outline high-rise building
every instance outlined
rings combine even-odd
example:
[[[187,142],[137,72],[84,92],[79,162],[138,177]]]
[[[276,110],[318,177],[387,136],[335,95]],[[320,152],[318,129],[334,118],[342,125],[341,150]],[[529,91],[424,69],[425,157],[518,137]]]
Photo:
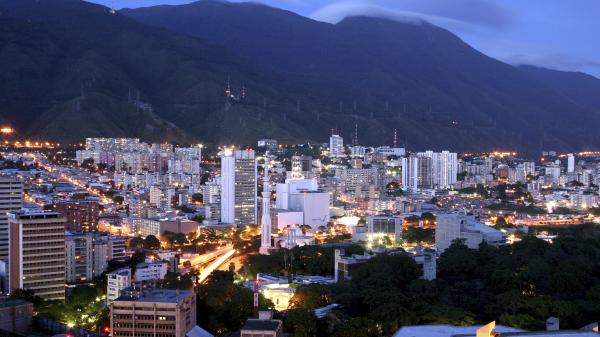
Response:
[[[269,170],[269,160],[267,154],[265,161],[263,180],[262,203],[261,230],[261,245],[259,251],[262,255],[269,254],[269,250],[272,248],[271,239],[271,234],[272,228],[270,209],[271,211],[271,201],[270,203],[271,195],[270,191]]]
[[[433,188],[432,160],[430,157],[422,156],[412,156],[403,158],[401,163],[402,167],[402,183],[403,187],[411,191],[416,191],[423,188]]]
[[[7,213],[17,211],[21,209],[23,205],[23,187],[22,182],[18,181],[15,177],[7,176],[0,176],[0,259],[8,264],[8,256],[9,254],[8,249],[9,245],[8,236],[8,217]]]
[[[257,223],[257,168],[255,156],[255,152],[251,149],[243,150],[234,150],[226,149],[221,154],[221,220],[223,223],[236,224],[253,224]]]
[[[134,336],[157,337],[161,336],[178,337],[184,337],[196,324],[196,296],[193,291],[181,290],[151,289],[135,290],[128,289],[123,291],[121,295],[110,305],[110,313],[111,331],[113,337],[129,337]]]
[[[91,280],[93,276],[92,274],[93,270],[92,261],[93,261],[92,252],[93,243],[91,234],[73,233],[66,231],[65,234],[65,279],[67,283],[71,283],[82,282]]]
[[[126,241],[130,238],[125,236],[107,236],[105,240],[107,244],[107,261],[114,260],[126,260]]]
[[[12,291],[19,288],[32,290],[35,295],[47,300],[65,300],[65,236],[64,225],[66,220],[59,212],[33,211],[19,211],[10,213],[8,218],[9,230],[9,287]]]
[[[428,182],[432,188],[446,189],[451,187],[456,182],[458,170],[458,162],[457,153],[454,153],[447,151],[438,152],[430,151],[418,153],[418,157],[426,157],[431,159],[430,175],[431,177],[430,183]]]
[[[344,152],[344,144],[343,139],[340,135],[334,134],[330,136],[330,147],[329,149],[331,158],[332,157],[343,157],[345,153]]]
[[[108,245],[104,237],[96,233],[89,233],[65,231],[65,279],[67,283],[73,283],[89,281],[96,277],[101,275],[107,268],[108,252]]]
[[[571,153],[567,155],[567,172],[570,173],[575,171],[575,158],[574,154]]]

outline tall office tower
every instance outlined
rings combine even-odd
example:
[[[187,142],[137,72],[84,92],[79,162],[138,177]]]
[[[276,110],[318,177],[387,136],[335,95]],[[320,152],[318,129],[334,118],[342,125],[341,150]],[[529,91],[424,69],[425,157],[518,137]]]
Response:
[[[575,158],[574,154],[571,153],[567,155],[567,173],[570,173],[575,171]]]
[[[110,321],[112,336],[117,337],[139,336],[150,337],[185,337],[196,325],[196,294],[192,291],[184,290],[151,289],[137,290],[126,289],[122,291],[120,296],[110,304]]]
[[[432,164],[433,162],[431,158],[427,157],[418,157],[417,174],[417,180],[418,188],[433,188],[433,171]]]
[[[10,213],[8,217],[9,232],[9,284],[11,290],[20,288],[33,290],[34,294],[45,300],[65,300],[65,235],[64,226],[66,221],[59,212],[33,211],[19,211]]]
[[[458,161],[457,154],[447,151],[438,152],[426,151],[426,152],[417,153],[419,157],[426,157],[431,158],[431,187],[443,189],[449,188],[455,183],[458,169]]]
[[[23,184],[14,177],[8,176],[0,176],[0,260],[8,263],[8,254],[9,256],[8,247],[9,247],[8,240],[8,218],[7,213],[21,210],[23,203]]]
[[[418,158],[415,156],[411,156],[407,157],[403,157],[401,161],[402,179],[402,185],[404,189],[411,191],[416,191],[418,188],[418,171],[417,173],[418,165]]]
[[[72,283],[90,281],[93,277],[93,237],[91,233],[72,233],[68,231],[65,231],[65,281],[68,283]]]
[[[401,164],[402,168],[402,181],[403,187],[411,191],[416,191],[423,188],[433,188],[433,181],[432,158],[418,155],[416,156],[411,155],[411,156],[403,158]]]
[[[254,150],[249,149],[245,150],[236,150],[226,149],[221,154],[221,220],[223,223],[236,224],[257,224],[257,168]]]
[[[343,139],[340,135],[334,134],[330,136],[330,157],[343,157],[344,155],[344,144]]]
[[[89,233],[65,231],[65,279],[67,283],[75,283],[89,281],[96,277],[101,275],[106,269],[108,265],[108,247],[105,236],[95,233]]]
[[[294,179],[303,179],[304,177],[303,173],[302,172],[302,163],[300,157],[301,156],[292,156],[291,161],[291,178]]]
[[[271,225],[270,202],[271,196],[270,189],[269,174],[268,172],[269,168],[269,163],[268,154],[267,152],[265,161],[263,179],[262,204],[261,231],[261,245],[259,251],[260,254],[267,255],[272,247],[271,242]]]

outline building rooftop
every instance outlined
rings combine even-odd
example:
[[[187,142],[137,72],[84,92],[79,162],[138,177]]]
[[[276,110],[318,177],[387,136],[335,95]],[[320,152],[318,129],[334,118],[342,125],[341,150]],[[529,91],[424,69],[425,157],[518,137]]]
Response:
[[[131,269],[127,268],[122,268],[117,270],[116,270],[109,273],[106,275],[118,275],[122,276],[131,275]]]
[[[422,325],[420,326],[407,326],[403,327],[394,334],[393,337],[421,337],[425,336],[430,337],[476,337],[476,331],[483,326],[474,326],[462,327],[446,325]],[[496,327],[496,332],[523,332],[520,330],[509,327],[498,325]]]
[[[186,298],[194,294],[192,291],[184,290],[153,289],[147,290],[133,290],[129,288],[123,291],[120,297],[117,298],[116,301],[125,301],[148,302],[175,303],[181,302]]]
[[[270,320],[252,319],[248,319],[244,326],[243,326],[242,330],[253,330],[272,331],[276,331],[281,324],[281,321],[277,320]]]
[[[24,300],[11,298],[2,297],[4,298],[0,298],[0,309],[8,307],[12,307],[22,305],[33,304]]]

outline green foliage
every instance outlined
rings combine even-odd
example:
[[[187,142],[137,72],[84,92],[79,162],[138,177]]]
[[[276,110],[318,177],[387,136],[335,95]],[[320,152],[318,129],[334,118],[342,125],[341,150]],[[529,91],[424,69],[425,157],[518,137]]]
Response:
[[[197,202],[201,203],[203,200],[203,195],[200,193],[194,193],[191,197],[192,202]]]
[[[317,332],[317,319],[313,311],[303,308],[295,308],[287,311],[285,317],[284,324],[286,331],[290,333],[295,337],[312,337],[316,336]]]
[[[36,304],[42,302],[41,298],[35,295],[34,291],[29,289],[23,289],[20,288],[13,290],[10,295],[10,298],[23,300],[26,301]]]
[[[148,235],[145,239],[144,242],[144,246],[146,249],[155,250],[160,248],[160,241],[156,236],[152,235]]]
[[[374,321],[370,319],[362,317],[357,318],[353,318],[346,322],[338,328],[338,330],[334,333],[333,337],[352,337],[356,336],[367,337],[377,337],[384,336],[381,325]]]
[[[459,194],[476,194],[483,198],[487,198],[489,197],[489,193],[485,186],[481,184],[477,184],[477,186],[475,187],[468,187],[458,190]]]
[[[197,324],[218,335],[240,329],[243,325],[248,317],[252,316],[253,308],[253,291],[240,285],[233,283],[233,273],[222,271],[215,271],[209,277],[206,282],[196,288],[197,298]],[[259,298],[259,309],[264,310],[272,307],[272,302],[265,300],[262,294]]]
[[[406,242],[416,244],[433,244],[435,241],[435,230],[431,228],[409,227],[403,230],[402,237]]]
[[[193,221],[199,222],[197,223],[202,223],[205,219],[205,217],[201,215],[197,215],[193,217],[190,219]]]
[[[290,302],[290,308],[303,308],[309,310],[314,310],[314,309],[328,305],[332,303],[332,293],[330,287],[325,285],[315,284],[311,284],[309,285],[303,285],[296,289],[296,291],[293,297]]]
[[[120,205],[121,203],[122,205],[124,201],[124,197],[119,195],[117,195],[112,197],[113,202]]]
[[[169,231],[165,231],[162,235],[162,237],[166,242],[168,247],[179,246],[189,243],[185,234],[183,233],[174,233]]]
[[[184,275],[174,272],[168,271],[164,278],[161,282],[161,287],[167,289],[173,289],[188,290],[193,287],[192,276],[192,272]]]
[[[249,255],[248,257],[250,278],[257,273],[268,273],[281,276],[291,273],[305,275],[332,275],[334,267],[334,250],[341,247],[325,247],[312,245],[308,246],[296,247],[291,250],[281,250],[269,255]],[[347,254],[361,253],[365,251],[360,245],[343,246],[343,248]]]
[[[331,286],[331,300],[326,290],[317,288],[305,288],[300,291],[298,299],[294,299],[298,307],[303,307],[302,300],[312,304],[305,308],[328,303],[338,303],[343,314],[335,325],[334,332],[347,333],[346,327],[353,319],[366,318],[380,326],[383,335],[392,335],[401,325],[432,324],[471,325],[497,320],[501,324],[532,330],[543,329],[545,320],[551,316],[560,317],[563,328],[577,328],[597,320],[600,312],[600,227],[592,224],[555,229],[559,236],[552,244],[531,236],[525,236],[523,240],[512,245],[499,248],[483,244],[477,250],[468,248],[460,241],[455,242],[438,258],[438,274],[435,282],[418,279],[421,271],[409,257],[380,255],[360,266],[352,272],[352,279]],[[326,295],[324,301],[319,294]]]
[[[91,330],[95,330],[108,322],[108,309],[104,307],[104,302],[101,296],[104,294],[104,289],[100,289],[92,286],[83,285],[72,288],[70,292],[67,292],[67,297],[65,301],[45,301],[38,302],[35,306],[35,310],[39,316],[54,319],[60,322]]]
[[[499,204],[494,204],[487,206],[488,209],[495,210],[509,211],[511,212],[515,211],[519,213],[532,214],[530,215],[541,214],[546,214],[547,212],[545,208],[532,205],[527,206],[522,204],[502,203],[497,203]]]

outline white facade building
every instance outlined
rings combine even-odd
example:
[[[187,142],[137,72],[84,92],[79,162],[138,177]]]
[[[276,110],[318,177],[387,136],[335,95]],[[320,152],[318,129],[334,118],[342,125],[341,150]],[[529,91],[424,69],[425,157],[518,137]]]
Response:
[[[140,263],[136,266],[135,279],[136,282],[140,282],[154,280],[161,280],[165,278],[168,268],[168,262],[164,261],[157,261],[155,262],[146,262]]]
[[[107,274],[107,301],[110,303],[116,299],[120,296],[122,291],[127,288],[131,286],[132,280],[131,269],[127,268],[123,268],[112,272]]]
[[[221,222],[231,224],[252,224],[257,223],[257,168],[255,156],[255,152],[251,149],[245,150],[234,150],[226,149],[221,154]]]
[[[499,231],[495,229],[477,221],[471,217],[460,214],[438,214],[435,235],[435,243],[438,254],[442,253],[456,240],[462,240],[466,246],[472,249],[478,249],[480,244],[484,242],[489,244],[498,246],[506,243],[506,237]]]
[[[340,135],[334,134],[330,136],[330,145],[329,149],[330,153],[330,157],[341,157],[345,156],[343,137],[340,136]]]
[[[575,171],[575,158],[574,154],[571,153],[567,155],[567,173],[570,173]]]

